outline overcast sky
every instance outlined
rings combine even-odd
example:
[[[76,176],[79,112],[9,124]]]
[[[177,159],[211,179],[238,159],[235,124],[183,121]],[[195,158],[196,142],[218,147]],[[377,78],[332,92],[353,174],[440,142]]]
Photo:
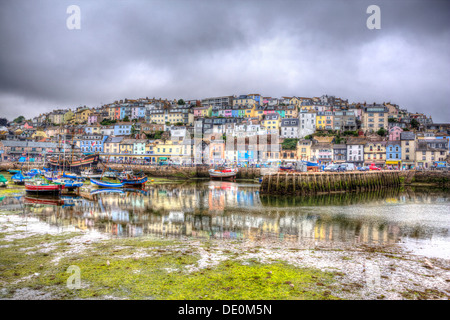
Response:
[[[143,97],[197,99],[225,95],[257,93],[271,97],[333,95],[355,102],[393,102],[412,112],[423,112],[432,116],[435,122],[450,122],[450,1],[438,0],[416,1],[408,0],[302,1],[298,0],[278,1],[257,1],[169,0],[157,1],[141,0],[101,1],[57,0],[45,1],[0,0],[0,116],[11,120],[20,115],[29,118],[57,108],[96,107],[119,99]],[[381,30],[369,30],[365,24],[370,15],[365,12],[372,3],[381,8]],[[65,24],[69,16],[66,12],[69,5],[78,5],[81,11],[81,30],[69,30]]]

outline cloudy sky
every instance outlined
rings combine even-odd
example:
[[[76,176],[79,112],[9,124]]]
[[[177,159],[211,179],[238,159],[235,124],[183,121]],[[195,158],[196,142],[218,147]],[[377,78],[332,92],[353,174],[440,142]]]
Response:
[[[22,115],[28,118],[56,108],[74,108],[81,105],[95,107],[119,99],[144,97],[197,99],[225,95],[256,93],[266,96],[318,96],[325,94],[338,96],[353,102],[393,102],[413,112],[425,112],[433,117],[434,122],[450,122],[450,2],[443,0],[347,1],[257,0],[222,1],[206,0],[166,0],[160,1],[140,0],[78,1],[52,0],[46,1],[0,0],[0,117],[12,118]],[[368,18],[367,7],[374,4],[381,8],[381,30],[369,30],[365,24]],[[71,30],[66,27],[69,5],[78,5],[81,11],[81,30]]]

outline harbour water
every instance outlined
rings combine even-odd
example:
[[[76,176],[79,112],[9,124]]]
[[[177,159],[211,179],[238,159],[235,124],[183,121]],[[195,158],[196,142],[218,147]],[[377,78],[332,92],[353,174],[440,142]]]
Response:
[[[137,237],[147,235],[167,238],[230,239],[252,241],[279,241],[281,246],[295,243],[336,245],[369,244],[396,244],[411,252],[430,257],[450,259],[450,193],[442,191],[410,189],[402,190],[387,189],[369,193],[351,193],[301,197],[260,195],[258,184],[207,181],[207,182],[152,185],[143,190],[97,190],[92,193],[93,201],[77,196],[63,196],[61,202],[51,199],[30,197],[23,192],[5,195],[0,203],[1,211],[16,212],[25,222],[35,219],[45,222],[49,229],[59,232],[67,232],[73,230],[92,230],[114,237]]]

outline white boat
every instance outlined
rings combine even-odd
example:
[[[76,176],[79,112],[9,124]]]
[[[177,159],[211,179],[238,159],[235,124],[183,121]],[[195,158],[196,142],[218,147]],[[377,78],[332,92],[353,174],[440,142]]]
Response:
[[[210,169],[209,172],[211,179],[235,179],[238,169],[236,168],[217,168],[215,169]]]
[[[93,172],[95,171],[91,168],[81,171],[81,177],[88,178],[93,178],[95,179],[100,178],[102,177],[102,173]]]

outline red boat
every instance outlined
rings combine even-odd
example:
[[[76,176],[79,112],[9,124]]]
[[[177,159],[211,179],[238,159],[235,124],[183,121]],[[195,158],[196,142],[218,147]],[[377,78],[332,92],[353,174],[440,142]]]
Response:
[[[41,194],[50,194],[59,195],[64,187],[64,185],[56,184],[50,184],[40,180],[36,180],[34,181],[26,182],[25,184],[25,188],[26,192],[30,193]]]

